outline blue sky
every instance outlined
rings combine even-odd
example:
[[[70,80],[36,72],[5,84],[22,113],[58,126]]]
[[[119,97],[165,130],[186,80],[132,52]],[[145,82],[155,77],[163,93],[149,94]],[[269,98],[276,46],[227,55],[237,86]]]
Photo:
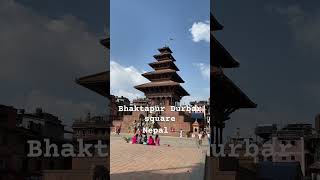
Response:
[[[194,28],[205,28],[208,24],[210,7],[209,0],[198,1],[194,0],[179,1],[165,0],[161,1],[155,0],[141,0],[137,1],[127,0],[111,0],[110,5],[111,9],[110,16],[111,16],[110,23],[111,50],[110,54],[111,60],[111,92],[117,95],[133,96],[128,98],[135,98],[139,92],[132,87],[135,83],[140,83],[145,80],[139,73],[153,70],[147,64],[154,61],[153,55],[158,53],[156,49],[163,46],[169,38],[175,39],[168,43],[176,60],[176,64],[180,70],[179,74],[185,81],[183,87],[190,93],[192,98],[201,99],[207,99],[209,96],[209,89],[210,85],[208,76],[210,52],[209,53],[210,43],[203,37],[206,32],[198,31],[195,29],[194,33],[200,33],[199,39],[195,39],[189,29],[195,24]],[[130,76],[125,74],[130,72]],[[189,98],[184,101],[190,100]]]

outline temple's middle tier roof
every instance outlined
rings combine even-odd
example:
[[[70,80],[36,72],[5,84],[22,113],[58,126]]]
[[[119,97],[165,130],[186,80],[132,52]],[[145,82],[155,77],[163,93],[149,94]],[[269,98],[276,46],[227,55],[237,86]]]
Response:
[[[171,69],[160,69],[162,70],[158,70],[150,72],[148,72],[141,75],[143,76],[151,81],[157,81],[170,80],[181,83],[184,83],[183,79],[177,74],[175,70]]]
[[[224,68],[230,68],[239,67],[239,62],[235,60],[225,48],[219,42],[216,38],[211,35],[210,38],[210,46],[214,48],[210,48],[211,60],[211,65]]]
[[[178,71],[180,70],[178,68],[172,60],[161,60],[163,61],[158,61],[150,63],[149,64],[152,68],[156,70],[165,69],[172,69]]]
[[[173,57],[171,53],[160,53],[162,54],[157,54],[153,56],[157,61],[169,60],[176,61],[174,57]]]

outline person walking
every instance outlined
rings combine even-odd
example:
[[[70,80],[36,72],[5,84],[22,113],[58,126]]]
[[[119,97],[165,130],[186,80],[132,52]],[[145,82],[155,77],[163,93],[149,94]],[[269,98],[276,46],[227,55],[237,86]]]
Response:
[[[198,142],[199,148],[202,144],[202,138],[203,134],[204,133],[200,132],[198,134]]]
[[[211,143],[211,141],[210,132],[208,132],[207,135],[209,146]]]
[[[160,138],[158,134],[155,136],[155,144],[156,146],[160,146]]]

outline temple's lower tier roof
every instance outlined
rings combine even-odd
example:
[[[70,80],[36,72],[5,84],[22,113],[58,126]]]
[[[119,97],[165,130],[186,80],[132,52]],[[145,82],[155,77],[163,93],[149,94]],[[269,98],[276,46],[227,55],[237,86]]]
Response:
[[[160,69],[162,70],[158,70],[150,72],[148,72],[141,75],[143,76],[151,81],[160,81],[164,78],[159,76],[167,76],[166,80],[170,80],[181,83],[184,83],[183,79],[177,74],[175,70],[169,69]]]
[[[148,90],[148,89],[151,90],[153,88],[165,87],[166,86],[170,87],[174,86],[176,87],[176,91],[180,92],[180,96],[189,96],[189,94],[180,84],[180,83],[172,81],[158,81],[154,82],[151,82],[143,84],[134,87],[137,89],[144,92]]]
[[[81,85],[105,97],[108,97],[109,91],[109,72],[105,71],[105,72],[98,73],[96,74],[90,75],[76,79],[76,82]]]
[[[237,86],[221,71],[215,71],[212,75],[210,80],[212,85],[210,90],[213,103],[217,104],[217,106],[220,106],[226,108],[233,108],[237,109],[242,108],[255,108],[258,106],[252,101],[251,101],[249,97]]]
[[[151,82],[135,86],[135,88],[138,88],[136,89],[141,88],[149,87],[160,86],[173,86],[180,85],[180,83],[172,81],[158,81],[156,82]]]

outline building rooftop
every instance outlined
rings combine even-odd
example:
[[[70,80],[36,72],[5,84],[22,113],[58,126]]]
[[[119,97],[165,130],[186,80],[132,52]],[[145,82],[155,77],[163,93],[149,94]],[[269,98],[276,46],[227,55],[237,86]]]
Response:
[[[108,117],[100,116],[95,116],[93,117],[87,117],[86,119],[82,120],[82,119],[74,121],[72,126],[73,130],[75,128],[88,128],[95,127],[108,128],[109,121],[108,123],[107,118]]]
[[[192,101],[191,100],[190,105],[207,105],[210,103],[207,101]]]

